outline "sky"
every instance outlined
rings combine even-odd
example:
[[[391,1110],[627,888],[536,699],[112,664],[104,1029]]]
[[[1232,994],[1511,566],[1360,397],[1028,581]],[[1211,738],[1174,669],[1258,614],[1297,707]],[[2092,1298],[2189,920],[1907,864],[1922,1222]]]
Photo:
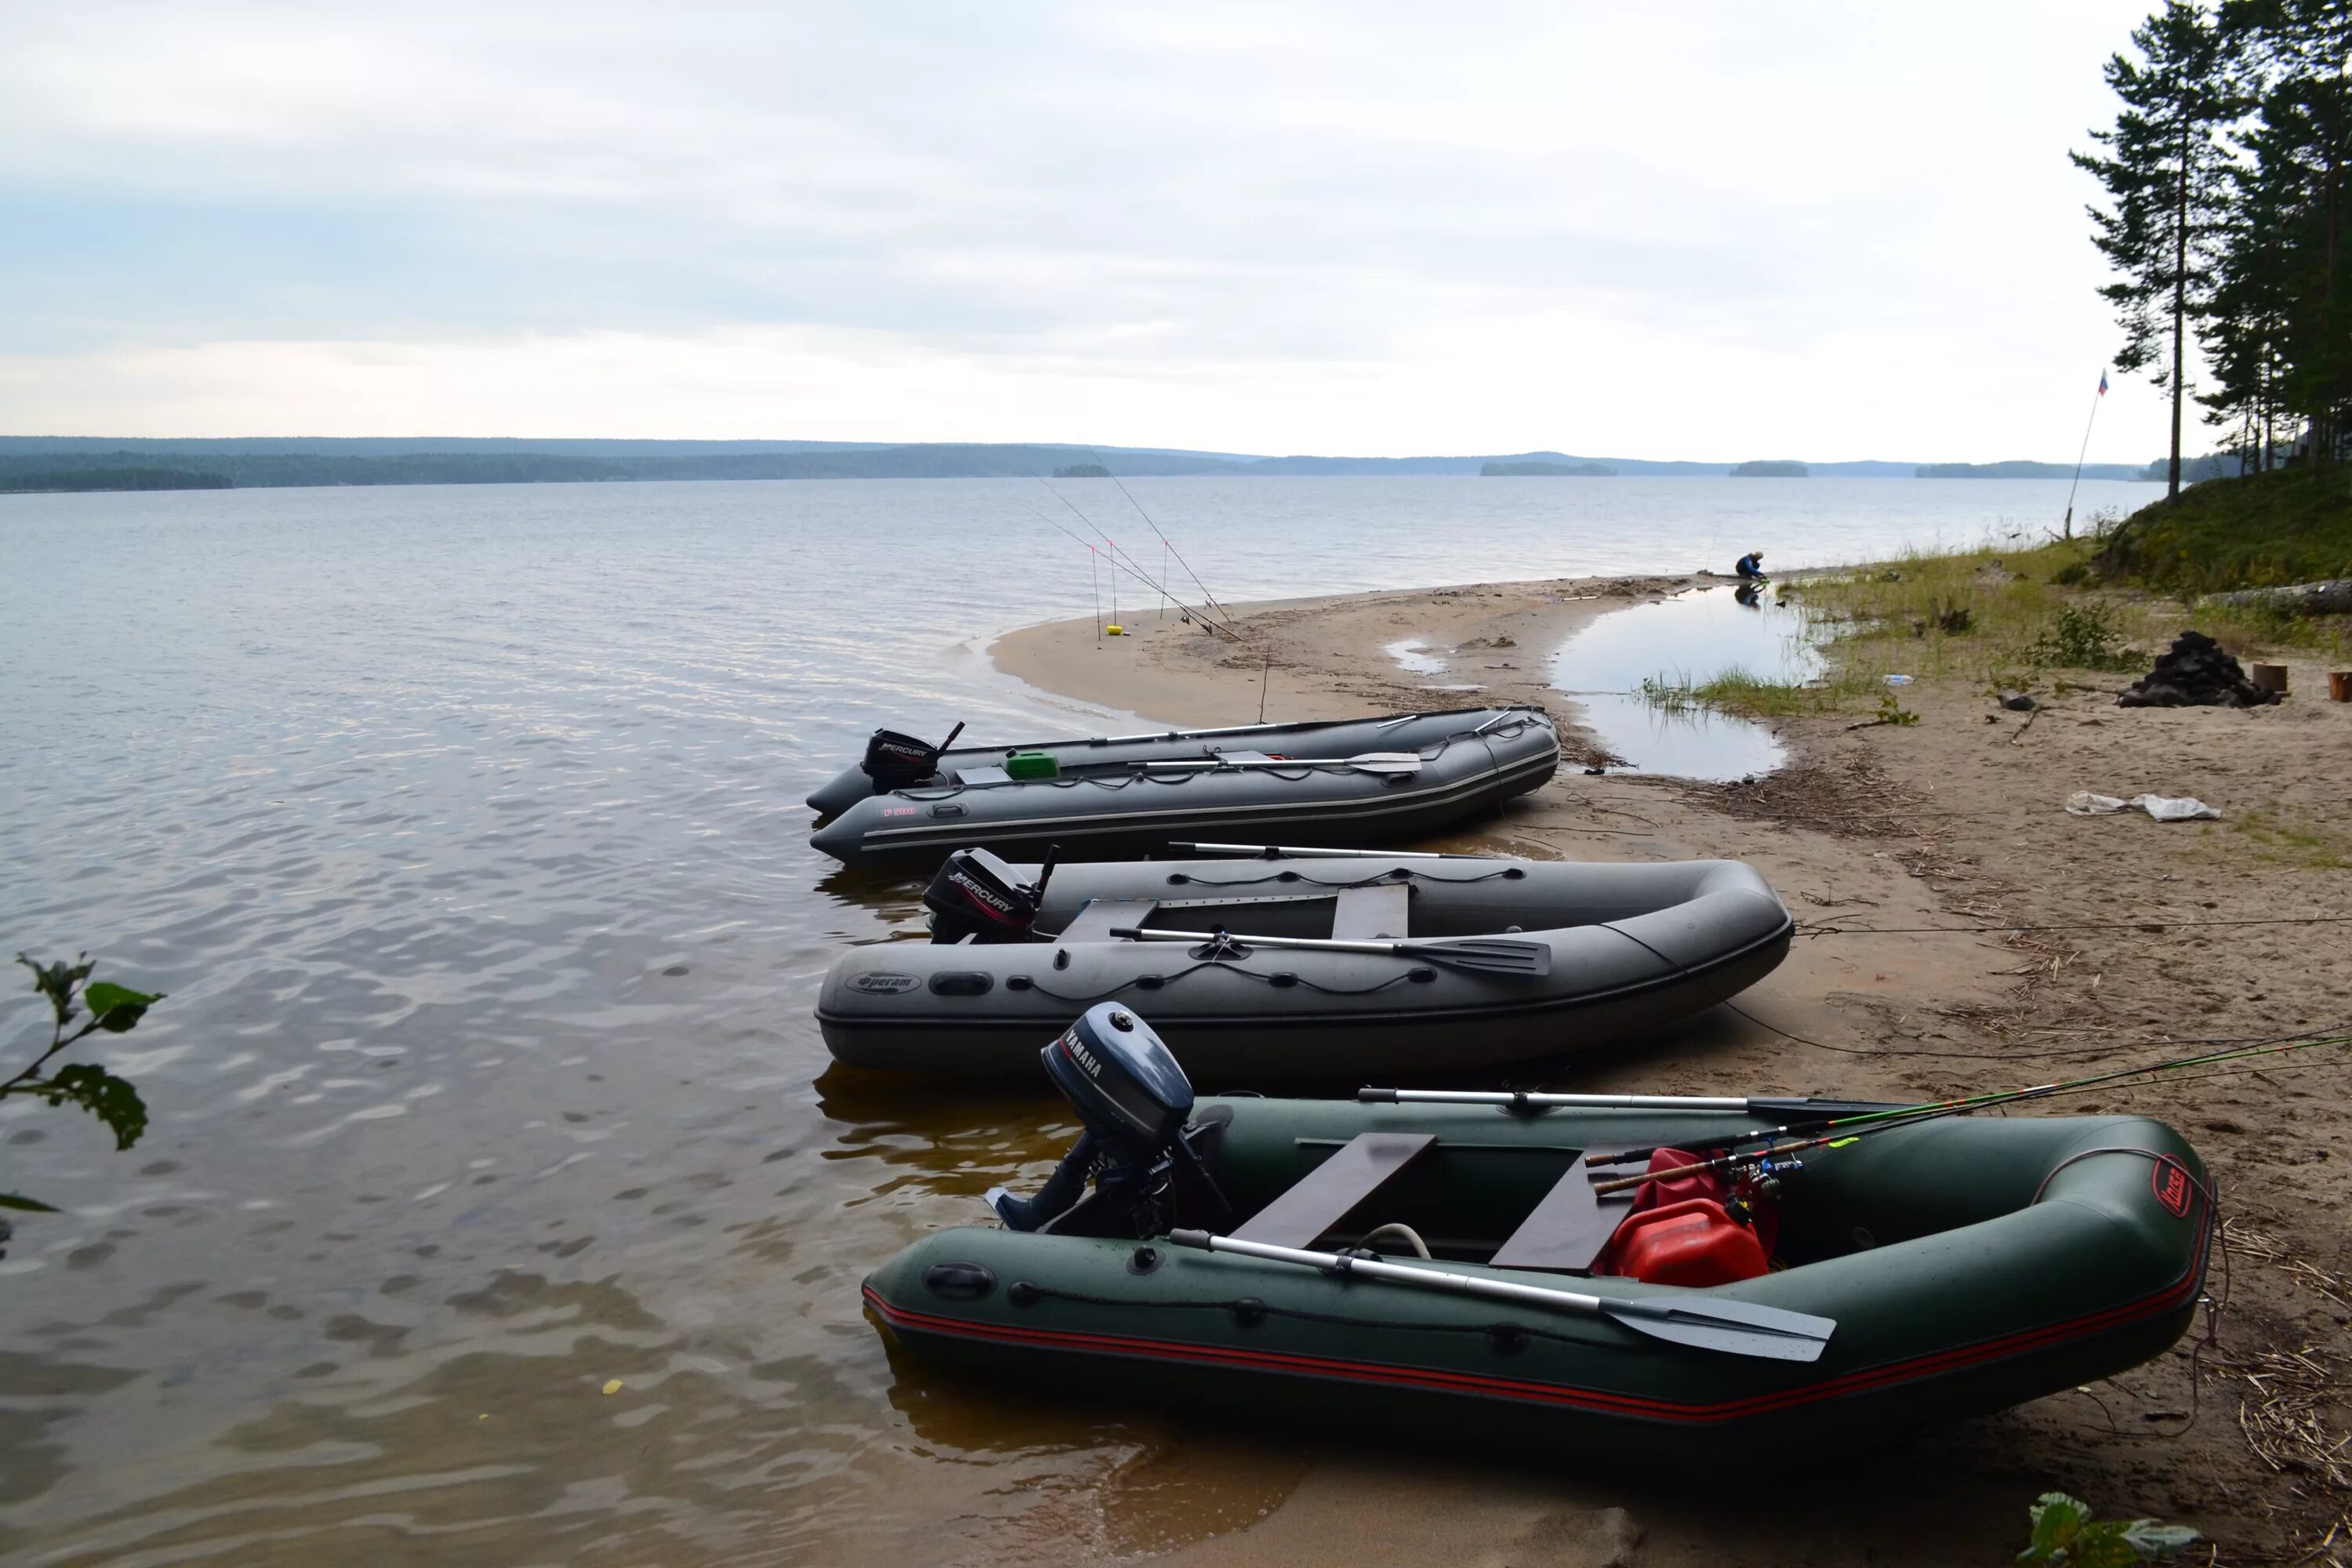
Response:
[[[2115,331],[2083,207],[2097,192],[2065,155],[2114,114],[2100,72],[2149,0],[1971,0],[1971,4],[1387,5],[661,4],[133,5],[109,0],[19,0],[0,7],[0,433],[128,436],[383,435],[1087,442],[1260,453],[1396,455],[1549,450],[1622,457],[2072,460]],[[2142,461],[2165,450],[2167,410],[2147,381],[2119,376],[2099,409],[2092,460]]]

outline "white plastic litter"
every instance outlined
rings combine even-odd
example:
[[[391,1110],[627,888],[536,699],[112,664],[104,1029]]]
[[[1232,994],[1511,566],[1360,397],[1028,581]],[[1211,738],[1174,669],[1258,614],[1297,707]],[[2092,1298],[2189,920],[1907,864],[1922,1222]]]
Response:
[[[1915,678],[1906,674],[1889,674],[1885,677],[1885,683],[1890,686],[1899,686],[1913,683]]]
[[[2221,820],[2222,812],[2193,797],[2168,797],[2148,794],[2138,795],[2127,800],[2080,790],[2068,797],[2064,808],[2069,814],[2080,816],[2110,815],[2131,809],[2142,809],[2154,820],[2164,822],[2206,819]]]

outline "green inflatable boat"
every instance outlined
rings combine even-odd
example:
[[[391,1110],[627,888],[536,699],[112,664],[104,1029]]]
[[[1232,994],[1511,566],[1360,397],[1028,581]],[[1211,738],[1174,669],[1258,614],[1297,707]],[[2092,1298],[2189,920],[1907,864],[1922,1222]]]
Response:
[[[2126,1370],[2164,1352],[2189,1327],[2200,1298],[2214,1218],[2202,1163],[2168,1126],[2130,1115],[1899,1121],[1802,1156],[1739,1163],[1775,1131],[1884,1117],[1889,1108],[1817,1100],[1540,1097],[1503,1104],[1192,1099],[1174,1062],[1139,1017],[1105,1004],[1045,1049],[1045,1065],[1087,1128],[1078,1146],[1034,1199],[991,1193],[1002,1226],[945,1229],[915,1242],[865,1281],[869,1316],[916,1357],[1099,1395],[1188,1406],[1229,1419],[1301,1418],[1331,1428],[1496,1441],[1588,1461],[1817,1455],[1930,1423],[1988,1413]],[[1712,1200],[1643,1201],[1706,1177],[1693,1160],[1732,1164]]]

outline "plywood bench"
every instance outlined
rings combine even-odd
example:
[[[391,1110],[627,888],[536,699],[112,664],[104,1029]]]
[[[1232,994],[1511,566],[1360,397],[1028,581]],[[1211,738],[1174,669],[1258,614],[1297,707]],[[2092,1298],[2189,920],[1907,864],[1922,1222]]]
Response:
[[[1232,1233],[1240,1239],[1291,1247],[1307,1247],[1436,1142],[1434,1134],[1363,1132],[1357,1136]]]
[[[1561,1177],[1488,1261],[1492,1267],[1575,1273],[1588,1273],[1633,1202],[1633,1191],[1598,1197],[1587,1162],[1595,1150],[1580,1152]]]

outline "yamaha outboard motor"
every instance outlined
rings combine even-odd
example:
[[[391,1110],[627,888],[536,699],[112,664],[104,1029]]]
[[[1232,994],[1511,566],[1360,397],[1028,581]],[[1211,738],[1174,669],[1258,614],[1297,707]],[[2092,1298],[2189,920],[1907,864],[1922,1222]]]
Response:
[[[920,739],[886,729],[877,729],[872,734],[861,763],[862,769],[874,783],[875,793],[880,794],[923,784],[937,774],[940,759],[965,726],[961,721],[937,747]]]
[[[1083,1234],[1151,1237],[1181,1224],[1219,1230],[1229,1227],[1232,1211],[1206,1168],[1199,1144],[1222,1136],[1223,1121],[1188,1129],[1194,1100],[1192,1088],[1171,1053],[1147,1023],[1117,1003],[1094,1005],[1041,1053],[1046,1074],[1076,1110],[1085,1131],[1037,1195],[1024,1200],[1002,1188],[992,1189],[986,1200],[1011,1229],[1060,1229],[1084,1211],[1084,1225],[1067,1227]],[[1095,1192],[1084,1192],[1091,1176]]]
[[[1035,883],[1020,882],[1010,865],[984,848],[969,848],[952,852],[922,896],[922,902],[930,912],[933,943],[957,943],[968,939],[982,945],[1042,941],[1031,931],[1054,868],[1057,846],[1050,849]]]

